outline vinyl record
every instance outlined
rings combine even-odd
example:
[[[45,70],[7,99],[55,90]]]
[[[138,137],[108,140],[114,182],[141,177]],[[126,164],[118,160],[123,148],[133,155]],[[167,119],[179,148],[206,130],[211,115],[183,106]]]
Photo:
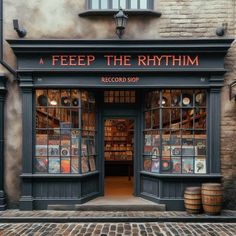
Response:
[[[192,96],[187,94],[183,94],[182,97],[182,106],[183,106],[187,107],[192,106]]]
[[[205,93],[202,93],[200,92],[195,95],[195,99],[196,105],[204,105],[205,101]]]
[[[48,101],[47,96],[43,95],[40,95],[37,99],[39,106],[47,106]]]
[[[61,105],[64,106],[70,106],[70,99],[67,97],[62,97],[61,100]]]
[[[74,106],[78,106],[79,103],[77,98],[74,98],[72,101],[72,105]]]

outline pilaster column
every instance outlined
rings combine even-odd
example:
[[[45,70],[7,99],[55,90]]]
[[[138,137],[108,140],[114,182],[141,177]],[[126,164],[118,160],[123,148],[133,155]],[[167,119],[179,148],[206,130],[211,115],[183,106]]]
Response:
[[[220,173],[220,100],[221,90],[223,83],[224,77],[222,76],[212,76],[210,79],[210,85],[209,102],[208,106],[209,108],[208,131],[209,137],[208,139],[209,143],[208,147],[209,147],[208,153],[210,158],[209,159],[209,169],[210,173]]]
[[[21,89],[22,95],[22,105],[23,123],[22,152],[22,174],[32,174],[32,166],[33,140],[33,113],[32,109],[33,103],[33,79],[31,74],[21,74],[19,77],[19,85]],[[21,175],[22,179],[22,185],[20,203],[20,210],[33,210],[33,206],[32,185],[31,178],[23,178]]]

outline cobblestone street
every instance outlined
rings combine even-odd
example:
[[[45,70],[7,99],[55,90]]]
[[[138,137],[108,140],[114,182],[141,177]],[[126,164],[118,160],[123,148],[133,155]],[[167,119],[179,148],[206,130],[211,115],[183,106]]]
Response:
[[[49,223],[23,223],[19,224],[0,224],[0,236],[42,236],[79,235],[90,236],[94,235],[109,236],[136,235],[142,235],[153,236],[151,235],[166,236],[178,235],[182,236],[189,235],[220,236],[225,236],[227,235],[232,236],[236,235],[236,224],[224,223],[156,223],[83,223],[85,224],[77,223],[67,223],[63,224]]]

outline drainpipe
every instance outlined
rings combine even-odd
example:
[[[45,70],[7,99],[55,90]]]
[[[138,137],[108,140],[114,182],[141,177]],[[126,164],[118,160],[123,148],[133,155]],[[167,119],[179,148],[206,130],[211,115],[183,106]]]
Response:
[[[3,0],[0,0],[0,64],[7,69],[10,73],[14,75],[14,77],[17,77],[17,74],[15,70],[9,65],[4,61],[3,56]]]
[[[4,211],[6,208],[6,201],[4,189],[4,108],[6,89],[6,77],[4,74],[0,74],[0,211]],[[9,71],[16,76],[16,72],[9,66],[3,60],[3,0],[0,0],[0,64],[1,64]]]
[[[4,190],[4,108],[6,89],[5,85],[6,83],[6,78],[4,74],[0,74],[0,211],[4,211],[6,208],[6,200]]]

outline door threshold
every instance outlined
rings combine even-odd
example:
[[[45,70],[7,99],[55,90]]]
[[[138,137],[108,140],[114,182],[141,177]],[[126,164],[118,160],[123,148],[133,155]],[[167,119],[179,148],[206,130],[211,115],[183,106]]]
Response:
[[[167,210],[165,204],[158,204],[139,197],[129,196],[105,196],[103,197],[99,197],[88,202],[87,203],[75,205],[75,209],[77,210],[84,211],[163,211]]]

